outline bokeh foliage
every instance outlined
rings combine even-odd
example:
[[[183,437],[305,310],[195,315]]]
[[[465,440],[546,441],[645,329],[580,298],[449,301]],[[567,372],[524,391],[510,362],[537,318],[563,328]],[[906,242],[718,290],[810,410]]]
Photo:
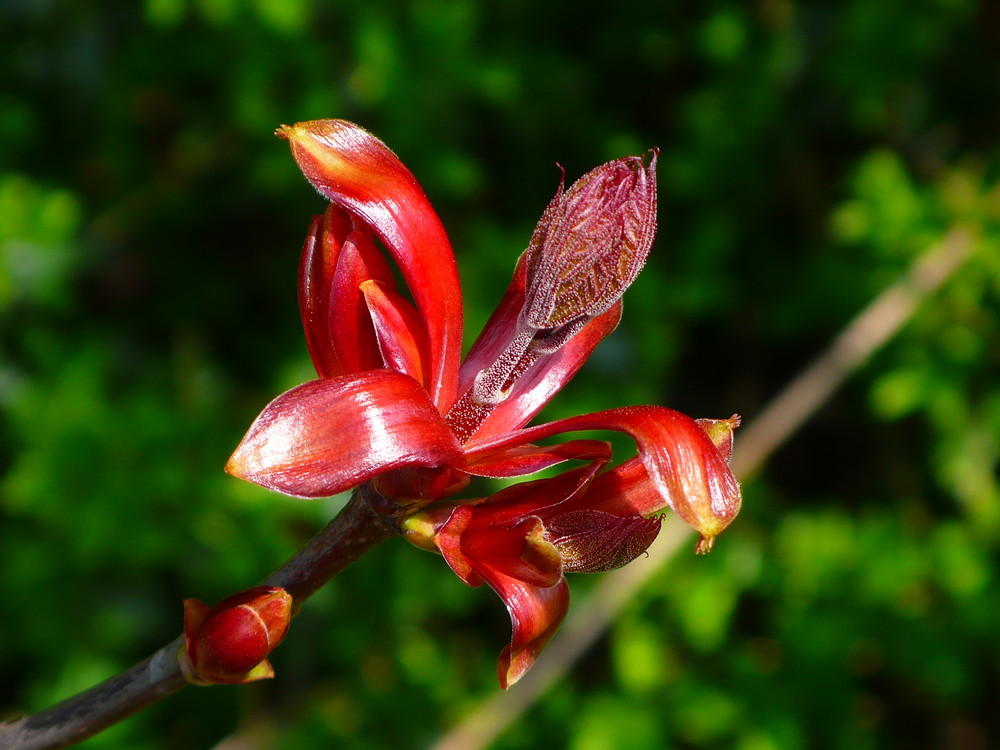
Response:
[[[452,235],[464,280],[470,337],[486,318],[558,179],[557,161],[574,177],[605,159],[661,147],[661,231],[650,264],[626,298],[626,320],[551,409],[554,416],[630,403],[658,402],[701,416],[753,415],[866,303],[952,226],[965,225],[978,237],[974,257],[765,469],[747,482],[745,511],[706,559],[684,553],[667,568],[572,675],[499,741],[496,747],[659,748],[986,748],[1000,743],[997,554],[1000,539],[999,231],[1000,15],[995,4],[965,0],[527,2],[523,0],[162,0],[95,2],[8,0],[0,12],[0,504],[0,710],[38,710],[132,664],[177,634],[184,596],[214,601],[263,577],[335,513],[338,500],[304,504],[224,477],[220,467],[259,408],[274,394],[311,376],[293,298],[298,247],[310,216],[322,208],[271,131],[280,123],[334,115],[358,121],[388,142],[420,178]],[[494,660],[509,631],[502,605],[487,591],[466,589],[437,558],[390,541],[311,600],[275,657],[277,680],[242,688],[191,688],[85,744],[91,750],[206,748],[239,731],[268,748],[424,747],[495,687]]]

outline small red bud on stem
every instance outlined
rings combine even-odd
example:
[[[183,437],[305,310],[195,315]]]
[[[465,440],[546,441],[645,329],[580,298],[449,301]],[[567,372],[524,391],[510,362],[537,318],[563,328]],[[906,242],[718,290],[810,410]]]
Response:
[[[185,646],[180,655],[181,669],[186,679],[193,684],[239,684],[273,677],[274,672],[267,657],[286,635],[291,617],[292,597],[283,588],[269,587],[256,587],[228,597],[212,608],[195,599],[185,600]]]

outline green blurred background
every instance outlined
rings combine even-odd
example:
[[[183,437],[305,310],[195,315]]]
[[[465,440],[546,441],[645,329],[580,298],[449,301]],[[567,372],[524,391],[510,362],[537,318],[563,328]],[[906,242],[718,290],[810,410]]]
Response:
[[[564,681],[495,744],[496,748],[793,750],[797,748],[987,748],[1000,746],[1000,631],[998,444],[1000,433],[1000,229],[997,224],[1000,115],[1000,4],[967,0],[724,1],[323,0],[4,0],[0,16],[0,713],[38,710],[134,663],[178,634],[184,596],[210,601],[253,584],[284,560],[335,512],[339,501],[296,502],[227,478],[220,468],[264,402],[312,375],[294,302],[297,255],[309,218],[323,207],[271,131],[282,122],[334,116],[356,120],[386,141],[416,173],[451,233],[464,281],[469,340],[491,310],[558,179],[557,161],[574,177],[604,160],[660,146],[661,229],[649,266],[628,294],[624,322],[548,412],[556,416],[630,403],[659,402],[701,417],[742,413],[747,421],[864,305],[952,226],[968,226],[978,238],[974,256],[745,488],[745,510],[706,559],[683,550]],[[506,612],[490,591],[466,589],[439,559],[394,540],[378,548],[310,601],[275,656],[276,680],[239,688],[190,688],[84,744],[91,750],[209,748],[235,736],[258,748],[422,748],[496,689],[495,656],[510,635]],[[577,575],[570,583],[578,600],[595,579]]]

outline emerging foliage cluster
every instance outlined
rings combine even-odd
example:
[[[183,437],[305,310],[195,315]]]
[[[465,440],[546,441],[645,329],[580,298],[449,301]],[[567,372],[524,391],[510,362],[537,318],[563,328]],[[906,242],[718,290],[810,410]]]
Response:
[[[557,160],[574,176],[600,161],[660,147],[660,232],[645,271],[626,297],[624,320],[547,415],[552,418],[629,403],[661,403],[698,416],[755,412],[866,303],[952,227],[965,225],[976,238],[976,253],[890,344],[745,487],[743,513],[708,558],[680,555],[568,679],[498,743],[496,747],[643,748],[987,748],[1000,740],[993,699],[1000,684],[1000,586],[992,574],[1000,547],[1000,250],[996,82],[1000,20],[992,4],[970,0],[620,2],[587,8],[572,2],[233,0],[0,4],[0,48],[7,79],[0,93],[0,602],[0,712],[38,710],[132,664],[179,633],[184,597],[213,601],[260,580],[334,514],[338,500],[303,503],[230,479],[221,467],[262,402],[311,376],[293,297],[298,246],[310,214],[323,210],[271,133],[279,122],[344,116],[378,133],[419,177],[450,231],[466,287],[468,330],[479,330],[558,181]],[[94,750],[210,747],[232,733],[250,732],[263,747],[423,747],[495,687],[495,644],[507,638],[509,622],[495,599],[464,587],[435,559],[402,544],[386,544],[317,595],[274,656],[276,680],[237,689],[190,689],[85,743]]]

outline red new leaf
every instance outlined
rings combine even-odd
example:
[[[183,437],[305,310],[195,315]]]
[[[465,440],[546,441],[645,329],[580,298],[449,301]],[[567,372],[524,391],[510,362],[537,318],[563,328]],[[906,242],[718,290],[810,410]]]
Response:
[[[232,475],[289,495],[304,497],[328,496],[350,489],[392,469],[409,466],[462,465],[462,450],[422,387],[410,377],[386,370],[377,370],[358,374],[310,381],[287,392],[270,403],[255,421],[225,468]]]

